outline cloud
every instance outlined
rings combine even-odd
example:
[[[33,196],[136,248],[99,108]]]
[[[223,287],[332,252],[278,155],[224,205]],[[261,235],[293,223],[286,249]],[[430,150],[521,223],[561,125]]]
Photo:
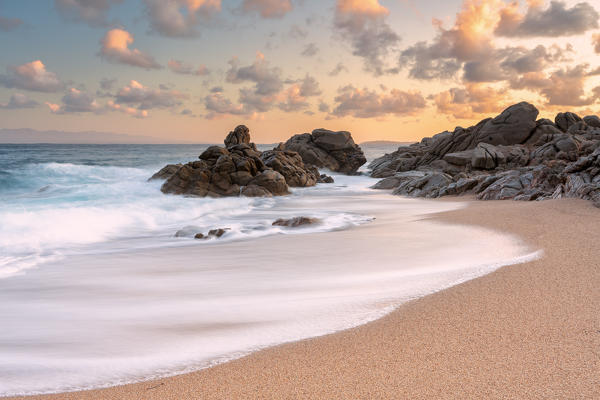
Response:
[[[540,92],[547,100],[547,105],[578,106],[583,106],[592,104],[596,100],[595,96],[585,96],[585,81],[589,75],[587,70],[589,66],[585,63],[574,67],[569,67],[557,70],[550,74],[546,82],[545,86],[541,88]]]
[[[155,108],[169,108],[181,105],[183,100],[188,98],[189,96],[175,90],[161,89],[154,89],[147,87],[135,80],[131,80],[129,84],[119,90],[115,96],[115,104],[126,104],[137,107],[140,110],[147,110]]]
[[[59,79],[55,73],[48,71],[42,61],[38,60],[17,66],[11,66],[7,67],[7,74],[0,74],[0,84],[8,88],[14,88],[44,92],[55,92],[63,89],[63,84]]]
[[[293,7],[290,0],[243,0],[242,7],[243,11],[248,13],[251,12],[256,12],[260,14],[262,18],[281,18],[291,11]]]
[[[106,108],[111,111],[120,112],[132,116],[136,118],[145,118],[149,116],[148,110],[142,110],[132,107],[127,106],[120,104],[115,103],[115,102],[111,100],[107,102]]]
[[[594,47],[594,51],[598,54],[600,54],[600,34],[594,34],[592,38],[592,43]]]
[[[286,89],[283,95],[283,100],[277,105],[280,109],[286,112],[296,112],[304,109],[308,107],[309,105],[306,99],[306,97],[302,96],[301,91],[300,85],[295,84]]]
[[[9,18],[1,16],[0,17],[0,31],[7,32],[11,31],[16,29],[23,24],[23,20],[16,18]]]
[[[144,53],[137,49],[130,49],[129,47],[134,41],[133,36],[128,32],[122,29],[116,28],[108,31],[101,41],[101,49],[99,55],[110,62],[124,64],[147,69],[157,69],[161,67],[152,56]]]
[[[297,81],[290,86],[282,93],[278,107],[285,112],[296,112],[305,109],[309,106],[308,99],[310,97],[318,96],[322,93],[318,83],[315,78],[307,74],[303,79]]]
[[[391,90],[389,93],[378,93],[372,90],[355,88],[354,86],[349,85],[339,89],[338,94],[334,99],[337,104],[332,113],[334,115],[339,117],[348,116],[352,116],[358,118],[365,118],[382,117],[390,114],[398,116],[412,115],[426,107],[426,102],[421,93],[415,91],[407,92],[396,89]]]
[[[100,81],[100,85],[101,89],[106,90],[111,90],[115,84],[116,84],[117,80],[116,78],[108,79],[110,78],[102,78]]]
[[[327,74],[330,76],[336,76],[340,74],[342,72],[348,72],[348,68],[343,64],[340,62]]]
[[[308,74],[300,81],[300,95],[304,97],[318,96],[322,93],[318,82],[316,79]]]
[[[329,113],[330,109],[330,106],[325,102],[321,100],[319,103],[318,108],[319,111],[325,113]]]
[[[581,2],[570,8],[562,1],[551,1],[548,9],[542,9],[541,2],[530,1],[526,14],[522,16],[517,6],[508,6],[502,11],[500,20],[495,31],[498,36],[513,37],[556,37],[578,35],[598,27],[598,22],[600,15],[588,2]]]
[[[574,52],[571,45],[566,45],[564,49],[556,45],[551,46],[547,48],[543,45],[539,45],[531,50],[524,47],[508,47],[501,49],[490,49],[489,53],[484,57],[470,61],[464,63],[464,80],[468,82],[493,82],[505,80],[513,80],[521,74],[542,71],[548,67],[564,61],[570,60],[570,56]]]
[[[201,65],[197,68],[191,65],[178,60],[171,59],[168,63],[168,66],[174,73],[188,75],[204,76],[210,73],[205,65]]]
[[[365,70],[377,75],[397,71],[386,67],[386,58],[399,43],[400,38],[384,20],[390,12],[378,2],[380,0],[338,0],[335,13],[334,24],[337,31],[344,39],[350,42],[353,55],[363,58]]]
[[[106,20],[108,11],[113,4],[122,3],[123,0],[55,0],[55,7],[60,15],[67,21],[80,22],[84,22],[93,27],[106,26],[107,22]]]
[[[81,91],[75,88],[70,88],[62,99],[62,104],[58,104],[47,102],[45,103],[50,109],[52,113],[57,114],[75,113],[90,112],[99,113],[103,111],[102,107],[97,103],[93,96],[83,91]]]
[[[493,113],[501,109],[503,104],[507,103],[507,89],[503,88],[497,89],[492,86],[479,83],[467,83],[464,88],[456,87],[428,97],[435,102],[434,103],[438,112],[443,114],[450,115],[458,119],[473,119],[478,117],[482,114]]]
[[[253,92],[257,95],[261,95],[265,96],[272,95],[280,91],[283,87],[283,83],[281,79],[281,70],[278,68],[270,67],[263,54],[257,53],[256,59],[254,63],[248,66],[240,67],[240,62],[236,57],[229,62],[230,68],[226,74],[226,81],[232,83],[254,82]]]
[[[309,57],[315,56],[318,52],[319,50],[316,44],[317,43],[308,43],[304,48],[302,52],[301,53],[302,56]]]
[[[247,114],[247,112],[242,105],[235,105],[228,99],[224,97],[223,92],[217,91],[211,93],[204,98],[204,102],[205,108],[210,112],[207,116],[208,119],[212,119],[216,117],[217,114],[221,114],[240,115]]]
[[[189,37],[197,35],[196,26],[202,18],[206,19],[221,10],[221,0],[144,0],[146,7],[146,11],[150,19],[151,29],[160,34],[169,37]]]
[[[38,106],[39,104],[37,101],[30,99],[25,95],[21,93],[13,93],[7,103],[0,103],[0,109],[16,109],[33,108]]]
[[[419,42],[401,52],[400,59],[400,66],[409,68],[409,75],[415,79],[451,78],[460,70],[464,62],[476,60],[483,60],[494,48],[493,42],[494,30],[500,18],[500,13],[507,5],[501,0],[465,0],[456,18],[454,26],[449,29],[445,29],[440,20],[434,20],[434,25],[438,31],[436,38],[431,43]]]

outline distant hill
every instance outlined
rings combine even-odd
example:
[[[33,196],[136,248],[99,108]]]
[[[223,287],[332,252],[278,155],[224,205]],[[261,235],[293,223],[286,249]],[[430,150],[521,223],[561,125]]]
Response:
[[[189,143],[189,142],[166,140],[152,137],[104,132],[91,131],[75,132],[57,131],[55,130],[41,131],[30,129],[0,129],[0,143],[26,144],[39,143],[72,144],[155,144],[178,143]]]

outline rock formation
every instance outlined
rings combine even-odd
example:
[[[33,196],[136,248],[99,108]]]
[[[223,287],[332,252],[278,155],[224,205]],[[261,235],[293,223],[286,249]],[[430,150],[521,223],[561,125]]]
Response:
[[[316,129],[311,134],[307,133],[295,135],[277,147],[276,150],[289,150],[297,152],[301,157],[305,164],[313,165],[318,168],[327,168],[335,172],[340,172],[346,174],[356,174],[359,167],[366,163],[366,159],[361,149],[354,141],[350,133],[345,131],[336,132],[324,129]]]
[[[309,187],[321,182],[333,182],[333,178],[320,174],[316,166],[306,164],[297,152],[280,148],[263,152],[258,151],[254,143],[250,142],[250,133],[246,126],[240,125],[227,135],[224,141],[225,147],[211,146],[200,155],[198,160],[183,165],[179,164],[167,165],[149,179],[166,179],[161,189],[165,193],[205,197],[204,196],[216,197],[245,195],[251,197],[275,196],[289,194],[289,187]],[[352,153],[350,149],[356,147],[350,135],[331,136],[327,135],[319,139],[334,149],[344,145],[346,150],[333,150]],[[339,143],[339,139],[343,139],[344,144]]]
[[[486,119],[469,128],[458,127],[452,132],[446,131],[376,159],[369,166],[373,177],[384,178],[373,187],[381,189],[393,189],[394,194],[416,197],[438,197],[449,195],[476,194],[478,199],[487,200],[498,199],[537,200],[565,197],[574,197],[592,200],[600,207],[600,118],[593,116],[580,117],[572,112],[559,113],[553,122],[546,119],[536,120],[539,111],[532,105],[524,102],[509,107],[494,119]]]

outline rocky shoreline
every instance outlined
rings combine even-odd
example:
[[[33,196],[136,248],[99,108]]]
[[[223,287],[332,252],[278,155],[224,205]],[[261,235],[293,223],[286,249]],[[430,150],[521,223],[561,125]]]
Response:
[[[178,164],[167,165],[149,179],[166,179],[161,188],[162,193],[203,197],[207,196],[214,197],[235,196],[264,197],[285,195],[289,193],[289,187],[307,187],[322,183],[333,183],[333,178],[320,174],[318,168],[327,168],[332,171],[348,174],[356,174],[359,167],[366,163],[366,159],[360,147],[355,144],[350,133],[344,131],[336,132],[323,129],[314,130],[311,134],[307,133],[294,136],[272,150],[260,152],[251,140],[249,130],[246,126],[240,125],[227,135],[224,141],[225,147],[211,146],[199,156],[200,161],[194,161],[184,165]]]
[[[458,127],[451,132],[446,131],[408,146],[403,146],[393,153],[387,154],[369,163],[372,177],[383,179],[373,186],[377,189],[393,189],[393,194],[414,197],[435,198],[450,195],[475,194],[479,200],[502,200],[509,199],[529,201],[562,198],[579,198],[593,201],[600,208],[600,118],[593,116],[581,117],[571,112],[559,113],[554,122],[547,119],[535,120],[540,112],[533,105],[523,102],[511,106],[494,118],[488,118],[469,128]]]

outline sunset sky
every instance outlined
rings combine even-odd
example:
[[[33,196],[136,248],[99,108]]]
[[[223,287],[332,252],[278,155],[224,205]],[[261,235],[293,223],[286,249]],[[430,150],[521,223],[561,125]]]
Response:
[[[198,142],[217,142],[238,123],[249,125],[255,142],[275,142],[318,127],[351,131],[356,140],[415,140],[458,125],[469,125],[523,99],[534,103],[546,118],[564,110],[600,114],[600,1],[591,1],[413,0],[94,0],[0,1],[0,128],[21,128],[116,132]]]

